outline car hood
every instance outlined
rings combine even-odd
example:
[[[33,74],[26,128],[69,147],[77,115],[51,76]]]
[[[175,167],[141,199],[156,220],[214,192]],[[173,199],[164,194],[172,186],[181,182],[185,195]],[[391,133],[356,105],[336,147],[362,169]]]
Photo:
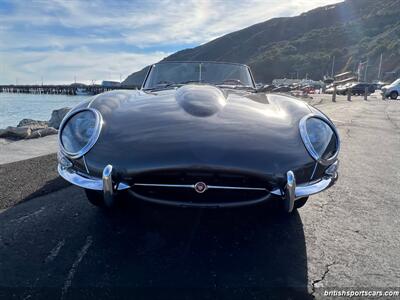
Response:
[[[207,85],[187,85],[179,88],[152,92],[140,91],[113,91],[96,96],[86,105],[101,112],[104,124],[98,141],[85,157],[89,170],[95,174],[100,174],[105,165],[112,164],[124,180],[131,180],[137,173],[161,169],[173,169],[198,168],[236,170],[261,173],[271,176],[282,176],[289,170],[298,170],[308,176],[315,164],[306,150],[300,137],[298,124],[300,119],[311,112],[311,108],[305,103],[286,96],[218,88]]]

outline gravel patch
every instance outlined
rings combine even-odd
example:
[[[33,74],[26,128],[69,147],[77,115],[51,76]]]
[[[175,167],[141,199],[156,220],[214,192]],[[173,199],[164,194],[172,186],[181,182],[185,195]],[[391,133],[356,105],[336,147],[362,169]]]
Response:
[[[26,160],[0,165],[0,209],[4,209],[12,206],[20,202],[61,189],[69,185],[66,181],[59,177],[57,170],[57,158],[55,153]]]

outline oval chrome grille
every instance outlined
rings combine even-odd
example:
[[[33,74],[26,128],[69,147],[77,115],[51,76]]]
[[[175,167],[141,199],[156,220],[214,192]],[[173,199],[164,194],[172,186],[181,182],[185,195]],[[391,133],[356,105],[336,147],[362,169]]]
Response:
[[[135,180],[135,184],[133,184],[132,189],[136,195],[146,198],[150,198],[164,201],[205,204],[208,203],[217,203],[219,204],[252,201],[264,198],[269,195],[269,190],[266,186],[264,179],[257,176],[253,176],[245,174],[199,171],[164,171],[162,172],[153,172],[139,176]]]

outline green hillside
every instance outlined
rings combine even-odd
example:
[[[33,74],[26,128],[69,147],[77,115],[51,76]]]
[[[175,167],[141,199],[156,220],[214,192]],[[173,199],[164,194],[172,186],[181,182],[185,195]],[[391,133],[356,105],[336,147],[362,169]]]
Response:
[[[274,78],[293,77],[298,75],[303,78],[307,73],[309,78],[320,79],[326,74],[330,74],[333,56],[335,59],[335,73],[350,70],[356,70],[359,62],[368,60],[368,80],[377,79],[378,68],[380,56],[383,53],[382,73],[387,79],[400,74],[400,0],[348,0],[344,2],[315,9],[295,17],[279,18],[272,19],[223,36],[200,46],[190,49],[186,49],[175,53],[165,58],[166,61],[203,60],[238,62],[248,64],[253,71],[256,81],[269,82]],[[123,83],[129,85],[140,85],[146,72],[146,68],[138,72],[131,74]],[[394,76],[385,72],[394,72]]]

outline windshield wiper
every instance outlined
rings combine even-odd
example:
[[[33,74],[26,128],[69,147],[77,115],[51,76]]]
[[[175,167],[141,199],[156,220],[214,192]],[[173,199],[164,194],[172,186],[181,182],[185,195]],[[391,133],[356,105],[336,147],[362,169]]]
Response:
[[[227,79],[215,85],[228,85],[239,86],[237,85],[243,86],[247,86],[244,83],[237,79]],[[232,83],[234,84],[229,84]]]
[[[165,84],[163,85],[158,87],[154,87],[154,89],[157,89],[162,88],[160,89],[171,87],[180,86],[185,84],[194,83],[200,83],[200,81],[196,80],[190,80],[182,82],[175,83],[177,82],[163,82],[159,84]]]
[[[238,89],[250,89],[255,90],[255,88],[251,86],[245,84],[239,80],[237,79],[227,79],[215,85],[220,86],[229,86],[229,88]]]
[[[183,84],[196,83],[201,83],[201,81],[197,80],[189,80],[187,81],[186,81],[178,83],[178,84],[182,84],[183,86]]]

